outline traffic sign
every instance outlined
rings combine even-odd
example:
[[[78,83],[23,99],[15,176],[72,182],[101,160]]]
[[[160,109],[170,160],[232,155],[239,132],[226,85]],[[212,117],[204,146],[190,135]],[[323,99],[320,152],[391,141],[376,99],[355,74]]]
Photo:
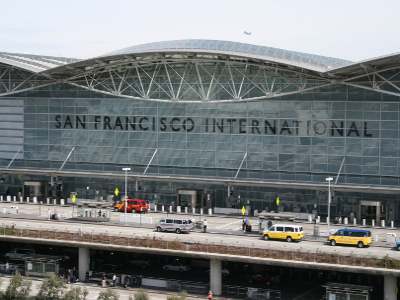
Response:
[[[243,206],[241,210],[243,216],[244,216],[246,212],[246,208]]]
[[[117,186],[114,190],[115,197],[116,195],[117,197],[120,193],[119,189],[118,188]]]

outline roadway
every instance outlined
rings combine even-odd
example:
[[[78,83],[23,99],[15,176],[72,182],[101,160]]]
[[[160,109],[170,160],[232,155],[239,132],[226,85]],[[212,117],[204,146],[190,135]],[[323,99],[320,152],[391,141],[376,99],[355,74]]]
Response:
[[[373,236],[379,240],[372,247],[360,249],[346,246],[337,246],[333,247],[325,244],[323,238],[316,240],[312,237],[313,224],[303,224],[307,239],[297,243],[290,243],[279,241],[264,241],[256,233],[248,234],[241,232],[241,218],[233,217],[207,216],[208,224],[208,233],[195,231],[188,234],[162,233],[154,231],[154,225],[145,225],[133,224],[126,226],[118,223],[121,213],[113,212],[111,216],[112,222],[108,223],[88,223],[66,220],[53,221],[47,220],[48,213],[47,208],[70,217],[72,212],[71,207],[60,207],[42,206],[40,216],[38,205],[19,205],[19,215],[7,214],[1,216],[0,225],[14,226],[23,229],[38,229],[46,230],[50,228],[55,231],[94,234],[102,234],[126,237],[142,237],[150,239],[159,239],[169,241],[178,241],[190,243],[200,243],[214,245],[221,245],[276,250],[312,253],[325,253],[350,256],[357,256],[373,258],[383,258],[387,256],[400,261],[400,252],[393,249],[394,243],[392,237],[388,238],[387,233],[399,232],[396,230],[373,228]],[[155,221],[167,214],[152,213],[145,216],[151,216]],[[4,207],[8,208],[16,204],[0,203],[0,212]],[[325,225],[320,225],[321,231],[326,233],[327,229]],[[257,224],[254,218],[250,221]],[[194,216],[196,220],[201,217]]]

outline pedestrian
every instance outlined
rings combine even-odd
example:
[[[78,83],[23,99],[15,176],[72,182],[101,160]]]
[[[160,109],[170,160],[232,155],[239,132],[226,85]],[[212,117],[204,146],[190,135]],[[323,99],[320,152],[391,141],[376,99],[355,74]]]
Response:
[[[213,294],[211,290],[208,292],[208,294],[207,299],[210,300],[214,299],[213,298]]]
[[[116,286],[116,282],[117,278],[116,274],[114,273],[112,277],[113,286],[115,287]]]
[[[207,224],[208,226],[207,221],[207,219],[204,219],[203,222],[203,232],[205,233],[207,230]]]

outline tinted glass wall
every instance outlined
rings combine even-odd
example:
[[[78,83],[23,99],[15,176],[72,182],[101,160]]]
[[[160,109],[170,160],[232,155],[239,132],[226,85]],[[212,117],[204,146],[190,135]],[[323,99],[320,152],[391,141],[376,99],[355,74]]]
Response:
[[[121,166],[132,165],[135,172],[142,172],[158,148],[147,174],[172,174],[200,176],[234,177],[242,161],[243,166],[237,178],[276,180],[323,181],[327,174],[336,174],[345,159],[340,182],[370,184],[397,185],[400,172],[398,164],[399,156],[399,103],[378,93],[337,87],[281,98],[253,102],[223,103],[182,103],[143,101],[108,97],[107,96],[59,87],[11,98],[0,98],[0,112],[2,119],[0,123],[1,145],[0,153],[2,166],[6,166],[21,148],[13,167],[59,168],[73,147],[76,147],[64,169],[120,171]]]

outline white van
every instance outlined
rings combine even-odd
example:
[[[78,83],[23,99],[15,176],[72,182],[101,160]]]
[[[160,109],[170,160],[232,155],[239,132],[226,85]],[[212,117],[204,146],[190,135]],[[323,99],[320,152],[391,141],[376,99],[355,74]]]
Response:
[[[175,232],[178,234],[185,232],[187,233],[192,230],[194,226],[192,221],[188,219],[177,219],[167,218],[165,219],[160,219],[156,227],[156,231],[160,232],[165,231]]]

